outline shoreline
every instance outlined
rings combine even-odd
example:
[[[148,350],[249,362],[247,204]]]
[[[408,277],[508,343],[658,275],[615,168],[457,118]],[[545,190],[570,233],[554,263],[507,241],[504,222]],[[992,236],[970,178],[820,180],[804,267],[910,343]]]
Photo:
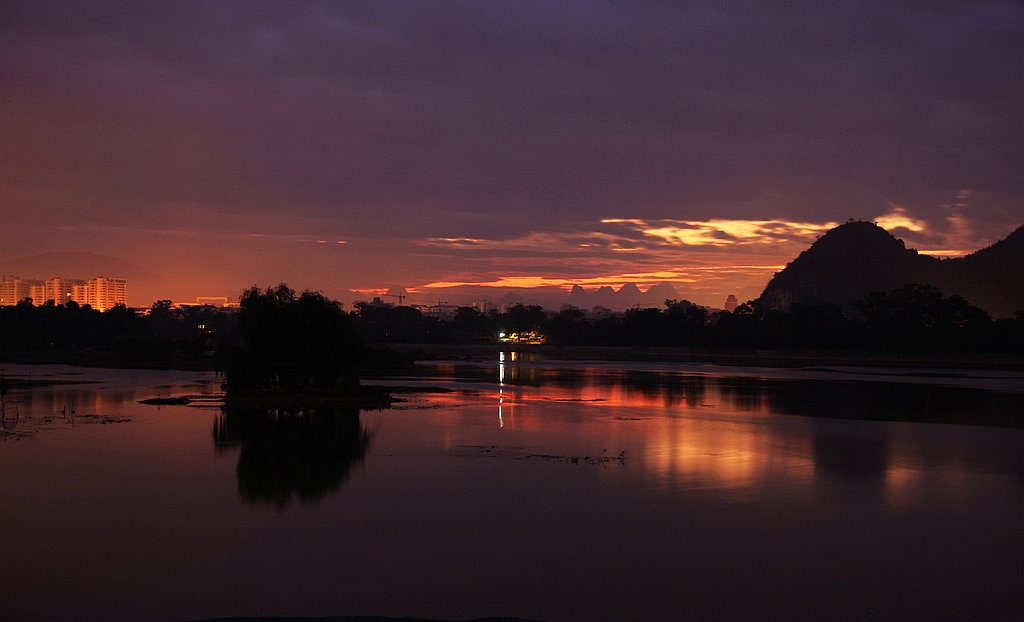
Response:
[[[90,368],[121,369],[208,372],[216,371],[214,359],[166,361],[141,360],[121,353],[105,351],[68,351],[60,350],[38,351],[9,351],[0,351],[0,366],[5,364],[20,365],[65,365]]]
[[[1024,354],[971,352],[887,352],[844,350],[723,349],[673,347],[577,346],[495,344],[373,344],[375,348],[386,347],[400,353],[416,353],[419,360],[467,360],[476,361],[496,359],[501,352],[515,352],[539,360],[703,363],[758,367],[801,367],[823,365],[839,365],[857,367],[896,367],[1024,371]],[[35,352],[0,351],[0,364],[35,365],[67,365],[91,368],[215,372],[214,359],[166,361],[138,360],[122,353],[89,351],[54,351]],[[371,368],[363,376],[370,377],[382,375]]]
[[[515,352],[521,355],[529,355],[532,360],[547,360],[704,363],[759,367],[799,367],[823,365],[840,365],[858,367],[896,367],[1024,371],[1024,354],[934,352],[910,353],[837,350],[786,350],[718,349],[663,347],[637,348],[617,346],[566,346],[494,344],[389,344],[390,348],[399,352],[422,351],[425,357],[419,360],[483,360],[496,359],[501,352]]]

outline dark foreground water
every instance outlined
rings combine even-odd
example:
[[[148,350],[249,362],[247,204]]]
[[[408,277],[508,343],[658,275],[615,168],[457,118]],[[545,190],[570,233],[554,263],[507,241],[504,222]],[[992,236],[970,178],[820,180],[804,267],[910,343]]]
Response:
[[[846,417],[1011,422],[1024,416],[1024,382],[1020,373],[943,373],[908,370],[780,370],[702,366],[514,362],[510,353],[504,361],[431,367],[432,379],[394,381],[455,388],[456,392],[408,395],[409,401],[387,411],[291,413],[220,410],[214,399],[216,379],[200,374],[6,366],[18,418],[7,408],[0,450],[0,620],[184,620],[237,615],[383,615],[461,619],[497,615],[556,620],[827,619],[1009,620],[1024,617],[1024,430],[1003,427],[855,420]],[[146,406],[136,401],[156,396],[208,395],[188,406]],[[39,386],[51,381],[92,383]]]

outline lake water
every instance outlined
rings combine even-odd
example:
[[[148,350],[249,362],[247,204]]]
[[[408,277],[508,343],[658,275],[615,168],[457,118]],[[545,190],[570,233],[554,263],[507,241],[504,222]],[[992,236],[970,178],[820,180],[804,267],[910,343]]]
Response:
[[[502,615],[545,620],[828,619],[1004,620],[1024,618],[1024,429],[863,419],[975,419],[1004,424],[1024,417],[1024,376],[1020,373],[828,368],[794,370],[688,365],[535,361],[508,353],[500,360],[426,365],[421,376],[377,382],[450,388],[453,392],[402,394],[406,401],[384,411],[290,413],[242,411],[221,412],[216,378],[208,374],[4,366],[18,418],[8,409],[0,444],[0,620],[187,620],[240,615],[372,615],[459,619]],[[140,399],[188,395],[195,400],[188,406],[147,406]]]

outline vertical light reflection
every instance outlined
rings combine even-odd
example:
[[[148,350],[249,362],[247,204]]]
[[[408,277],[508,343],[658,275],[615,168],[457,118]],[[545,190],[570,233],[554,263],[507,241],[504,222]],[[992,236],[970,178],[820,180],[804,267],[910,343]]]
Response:
[[[505,372],[505,353],[500,351],[499,356],[499,403],[498,407],[499,423],[499,427],[504,427],[503,414],[502,410],[503,406],[503,392]]]
[[[921,464],[918,449],[910,439],[897,437],[892,442],[887,462],[888,466],[884,475],[885,496],[889,504],[893,507],[901,509],[910,509],[916,504],[921,485],[921,471],[917,466]]]

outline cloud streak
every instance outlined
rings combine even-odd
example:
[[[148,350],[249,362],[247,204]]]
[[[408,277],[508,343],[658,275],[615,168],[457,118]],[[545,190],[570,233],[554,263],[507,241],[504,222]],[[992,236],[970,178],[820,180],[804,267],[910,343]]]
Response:
[[[728,246],[748,244],[768,244],[793,243],[806,244],[838,224],[834,222],[821,223],[789,222],[777,220],[720,220],[714,219],[706,222],[661,220],[653,223],[635,219],[603,219],[601,223],[621,223],[633,225],[646,236],[662,240],[670,245],[697,246]]]

